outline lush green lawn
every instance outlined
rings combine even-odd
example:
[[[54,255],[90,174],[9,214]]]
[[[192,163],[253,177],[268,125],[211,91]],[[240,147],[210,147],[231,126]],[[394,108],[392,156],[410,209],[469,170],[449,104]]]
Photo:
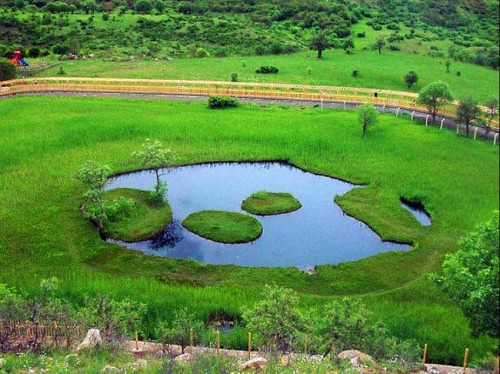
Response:
[[[272,283],[291,287],[301,293],[303,305],[315,305],[332,296],[361,295],[378,318],[384,320],[395,334],[431,345],[430,360],[459,361],[466,345],[477,356],[487,351],[493,342],[487,338],[469,339],[465,321],[458,310],[427,279],[427,273],[438,270],[444,254],[454,249],[458,238],[489,217],[499,204],[499,150],[489,142],[473,141],[446,130],[422,126],[404,119],[382,114],[379,124],[363,139],[355,112],[292,107],[245,105],[240,108],[224,111],[209,110],[204,103],[100,98],[52,97],[20,97],[0,101],[0,280],[27,292],[37,293],[40,278],[56,276],[62,279],[61,293],[79,304],[83,293],[105,292],[146,302],[150,311],[143,330],[150,334],[157,319],[170,319],[173,309],[186,306],[201,318],[224,312],[239,316],[242,307],[256,300],[264,283]],[[286,160],[309,171],[339,177],[353,182],[369,184],[366,188],[353,190],[337,200],[347,212],[370,224],[383,238],[414,242],[414,251],[385,253],[359,261],[330,266],[320,266],[316,276],[305,275],[294,268],[247,268],[205,265],[194,262],[147,256],[104,242],[79,210],[85,187],[72,176],[83,163],[90,160],[107,164],[116,172],[139,169],[139,165],[132,155],[147,138],[158,139],[180,156],[179,163],[232,160]],[[399,203],[400,196],[418,195],[433,218],[433,226],[423,228]]]
[[[338,49],[324,52],[324,59],[316,60],[314,51],[290,55],[193,59],[180,59],[169,61],[138,60],[131,62],[108,62],[97,59],[88,60],[66,61],[62,66],[67,76],[132,78],[224,80],[229,82],[231,73],[237,72],[239,81],[296,83],[309,84],[364,87],[400,90],[408,90],[403,78],[408,71],[413,70],[419,74],[419,81],[412,88],[416,93],[427,84],[439,80],[447,82],[456,98],[470,96],[483,100],[489,96],[498,97],[499,85],[499,72],[488,68],[452,61],[451,73],[446,73],[445,60],[409,54],[384,52],[380,55],[374,51],[360,52],[348,55]],[[263,65],[273,65],[280,69],[279,74],[261,75],[253,71]],[[59,66],[41,73],[45,76],[57,76]],[[360,75],[356,78],[352,77],[353,70],[358,70]],[[457,70],[461,72],[461,76],[456,75]]]

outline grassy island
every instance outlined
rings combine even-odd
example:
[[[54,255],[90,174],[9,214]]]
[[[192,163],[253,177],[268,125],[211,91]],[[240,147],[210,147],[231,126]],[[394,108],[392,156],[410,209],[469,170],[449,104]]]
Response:
[[[252,217],[244,214],[222,211],[201,211],[189,215],[181,224],[190,231],[200,236],[213,241],[229,244],[244,243],[252,241],[260,237],[262,233],[263,229],[259,221]]]
[[[302,207],[300,201],[290,194],[281,192],[276,193],[264,191],[260,191],[253,194],[243,201],[241,206],[243,210],[256,215],[275,215],[289,213],[297,210]]]
[[[146,240],[150,238],[162,230],[172,219],[172,211],[170,205],[166,202],[159,204],[150,202],[150,195],[149,191],[126,188],[118,188],[106,192],[106,198],[112,208],[113,212],[109,222],[106,227],[106,235],[113,239],[128,242],[136,242]],[[114,204],[114,202],[121,201],[122,203]]]

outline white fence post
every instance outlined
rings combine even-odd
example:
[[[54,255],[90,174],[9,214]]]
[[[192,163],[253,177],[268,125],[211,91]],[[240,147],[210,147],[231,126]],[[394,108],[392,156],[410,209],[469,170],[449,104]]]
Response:
[[[321,98],[321,109],[323,109],[323,98]]]
[[[383,108],[384,113],[385,112],[386,106],[384,103]]]
[[[344,111],[346,108],[346,102],[344,99],[343,104]]]
[[[400,108],[397,108],[396,113],[396,117],[400,116],[399,115]]]
[[[414,117],[415,111],[412,111],[411,116],[411,121],[415,120],[414,119]]]
[[[496,145],[498,136],[499,136],[499,133],[497,133],[496,135],[495,133],[494,140],[494,145]]]
[[[445,119],[444,117],[441,121],[440,130],[443,128],[443,124],[444,124]]]
[[[426,118],[425,126],[428,126],[428,123],[429,115],[427,115]]]
[[[477,136],[477,132],[479,128],[480,127],[476,127],[474,133],[474,140],[476,140]]]

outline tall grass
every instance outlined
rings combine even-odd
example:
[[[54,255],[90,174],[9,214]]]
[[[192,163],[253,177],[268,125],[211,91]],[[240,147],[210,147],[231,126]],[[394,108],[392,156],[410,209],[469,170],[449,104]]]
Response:
[[[98,98],[21,97],[0,101],[0,281],[32,294],[38,293],[39,279],[55,275],[63,280],[60,293],[76,303],[83,302],[82,294],[110,293],[119,298],[128,297],[148,304],[149,312],[143,331],[150,336],[158,319],[171,319],[173,309],[186,306],[198,317],[207,321],[217,312],[239,316],[242,308],[258,299],[263,284],[272,283],[293,288],[301,293],[303,306],[318,305],[333,296],[358,295],[366,299],[377,318],[385,321],[394,332],[441,349],[430,354],[434,361],[458,362],[466,344],[483,356],[492,340],[487,339],[471,340],[462,314],[425,278],[429,272],[438,271],[444,254],[455,249],[456,240],[489,216],[499,203],[499,150],[490,143],[468,139],[449,131],[426,127],[387,115],[363,138],[354,112],[345,111],[271,106],[246,105],[229,111],[211,111],[201,102],[176,102]],[[150,257],[103,242],[78,209],[85,187],[71,176],[88,159],[110,165],[115,172],[139,169],[131,154],[141,146],[145,138],[159,139],[180,156],[179,163],[231,160],[286,160],[310,171],[368,184],[367,188],[354,190],[337,200],[345,210],[370,224],[383,238],[415,242],[413,251],[381,254],[363,260],[331,266],[321,266],[316,276],[305,275],[294,268],[244,268],[233,266],[212,266],[184,260]],[[432,227],[422,228],[413,217],[399,205],[399,197],[419,194],[433,219]]]

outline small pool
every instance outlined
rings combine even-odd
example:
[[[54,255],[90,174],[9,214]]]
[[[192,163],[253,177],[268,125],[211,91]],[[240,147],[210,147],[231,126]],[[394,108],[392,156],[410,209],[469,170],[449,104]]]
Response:
[[[182,259],[191,259],[210,264],[230,264],[255,267],[303,267],[326,264],[334,264],[361,259],[381,252],[409,250],[410,245],[385,242],[365,224],[345,214],[333,200],[335,195],[342,195],[352,189],[361,187],[343,181],[306,172],[285,163],[274,162],[254,163],[211,163],[174,168],[161,178],[168,183],[168,198],[173,210],[173,221],[158,235],[150,240],[136,243],[119,243],[131,249],[154,255]],[[204,239],[184,229],[180,223],[190,214],[202,210],[221,210],[241,212],[240,203],[256,191],[291,192],[302,204],[302,208],[292,213],[274,216],[255,216],[263,225],[263,235],[253,243],[239,244],[223,244]],[[119,176],[109,181],[105,189],[126,187],[151,190],[155,184],[154,172],[142,171]]]
[[[410,212],[417,220],[422,226],[428,226],[432,225],[432,221],[430,216],[425,209],[421,204],[413,203],[407,200],[402,198],[400,201],[402,207]]]

